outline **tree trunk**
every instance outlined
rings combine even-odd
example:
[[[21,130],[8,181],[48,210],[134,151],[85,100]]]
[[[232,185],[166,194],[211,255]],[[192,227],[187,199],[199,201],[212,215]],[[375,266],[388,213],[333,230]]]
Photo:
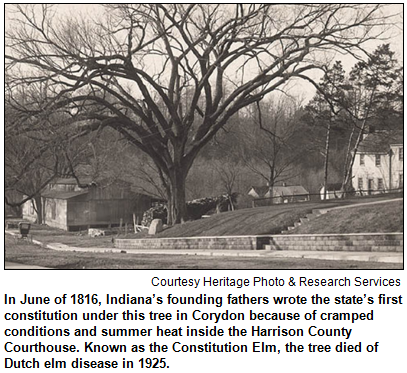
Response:
[[[349,170],[348,165],[350,161],[350,157],[352,156],[351,151],[351,147],[354,134],[355,130],[355,126],[353,126],[349,138],[344,166],[344,171],[341,189],[342,194],[342,198],[344,198],[347,190],[348,185],[347,184]]]
[[[171,189],[169,184],[167,183],[165,183],[164,187],[165,187],[167,199],[167,225],[170,226],[172,225],[172,204],[170,203],[171,199]]]
[[[34,205],[35,212],[36,210],[37,218],[36,223],[38,224],[42,224],[43,221],[42,220],[43,215],[42,210],[42,199],[40,195],[38,195],[34,197],[35,204]]]
[[[270,167],[270,172],[269,189],[269,193],[271,200],[270,198],[271,203],[269,204],[274,204],[274,197],[273,192],[275,179],[275,175],[274,169],[275,171],[274,165]]]
[[[168,203],[168,213],[169,219],[168,224],[173,225],[185,222],[187,220],[186,199],[185,192],[186,176],[186,172],[180,167],[175,167],[175,170],[171,173],[170,178],[170,189],[171,193]]]
[[[366,112],[362,121],[354,149],[352,153],[352,156],[346,170],[345,175],[342,186],[344,189],[343,197],[344,196],[345,198],[346,194],[346,188],[350,182],[352,177],[352,170],[356,155],[360,143],[363,139],[363,137],[368,119],[375,95],[376,89],[376,87],[374,87],[371,93],[368,106]],[[354,123],[355,127],[356,123]]]
[[[350,183],[352,175],[352,170],[356,155],[359,145],[363,138],[364,131],[366,126],[366,118],[365,118],[360,129],[352,155],[351,159],[348,166],[346,173],[346,176],[343,181],[343,186],[344,188]],[[344,198],[346,195],[346,190],[344,190]]]
[[[229,203],[230,211],[234,211],[235,209],[235,208],[232,198],[231,194],[228,193],[228,197]]]
[[[357,151],[359,147],[359,145],[363,139],[363,136],[365,131],[367,120],[367,116],[366,116],[363,121],[359,131],[355,146],[352,152],[352,156],[348,165],[347,168],[343,182],[343,183],[342,187],[345,188],[350,183],[352,176],[352,170],[353,166],[356,156]],[[346,193],[346,189],[344,189],[344,198]]]
[[[328,178],[328,174],[329,154],[330,137],[331,123],[331,119],[330,117],[328,124],[326,136],[325,152],[325,156],[324,175],[324,200],[326,200],[327,194],[328,182],[327,184]]]

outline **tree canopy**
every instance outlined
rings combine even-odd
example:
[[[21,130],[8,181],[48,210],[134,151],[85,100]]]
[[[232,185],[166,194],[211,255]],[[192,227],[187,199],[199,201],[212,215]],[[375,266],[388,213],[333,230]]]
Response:
[[[357,62],[350,71],[349,75],[345,77],[345,72],[340,61],[336,61],[332,66],[328,66],[327,70],[318,87],[317,93],[307,106],[307,111],[310,115],[307,120],[313,126],[326,128],[325,163],[325,186],[327,183],[329,143],[331,125],[342,132],[342,147],[346,150],[342,167],[343,171],[342,189],[345,190],[351,187],[352,168],[358,147],[365,133],[375,129],[391,131],[403,128],[403,94],[400,88],[403,81],[403,71],[388,44],[382,44],[375,49],[366,60]],[[344,144],[347,136],[347,144]]]
[[[43,116],[60,111],[67,115],[66,125],[75,129],[75,134],[110,127],[152,158],[168,195],[170,224],[186,220],[185,197],[185,180],[198,153],[237,112],[248,105],[259,102],[268,94],[280,89],[292,78],[307,78],[307,71],[320,68],[325,64],[326,53],[348,53],[360,59],[364,53],[364,43],[379,36],[391,18],[383,15],[381,5],[373,4],[245,4],[112,4],[104,6],[105,11],[91,19],[85,17],[63,16],[50,5],[15,5],[9,12],[9,24],[6,31],[6,97],[19,111],[18,121],[12,123],[21,129],[32,126]],[[33,91],[38,99],[18,101],[16,96]]]

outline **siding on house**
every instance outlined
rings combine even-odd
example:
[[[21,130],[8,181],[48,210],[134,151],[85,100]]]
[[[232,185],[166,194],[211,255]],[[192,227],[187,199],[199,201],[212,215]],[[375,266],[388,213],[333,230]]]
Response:
[[[399,145],[391,145],[391,153],[392,155],[391,160],[392,166],[391,187],[392,189],[399,188],[403,188],[403,183],[404,161],[404,152],[403,145],[397,144]]]
[[[403,178],[403,133],[398,131],[394,133],[380,132],[367,135],[360,145],[357,153],[355,159],[352,172],[353,177],[352,182],[356,191],[363,190],[368,191],[368,193],[377,193],[393,189],[400,189],[400,182]]]
[[[342,198],[343,194],[343,193],[341,190],[342,185],[340,183],[337,183],[333,184],[328,184],[326,196],[327,201],[329,199],[331,199]],[[321,200],[325,200],[324,199],[325,186],[322,186],[320,190],[320,196]]]
[[[103,225],[107,225],[111,224],[115,225],[119,224],[121,220],[128,223],[132,222],[133,207],[131,201],[127,200],[91,200],[85,201],[69,200],[67,208],[68,210],[68,226],[74,228],[72,227]]]
[[[44,210],[43,213],[43,223],[49,226],[66,230],[68,230],[67,217],[67,199],[48,198],[44,198],[43,201]]]
[[[383,179],[383,185],[385,189],[392,189],[390,184],[389,171],[389,156],[381,153],[381,162],[380,166],[376,166],[376,154],[365,154],[364,156],[365,164],[354,167],[353,178],[353,186],[357,191],[362,184],[363,186],[363,190],[368,190],[373,184],[373,190],[377,190],[377,187],[379,183],[378,179]],[[360,158],[361,154],[357,154],[356,158],[356,162],[358,162],[358,158]]]

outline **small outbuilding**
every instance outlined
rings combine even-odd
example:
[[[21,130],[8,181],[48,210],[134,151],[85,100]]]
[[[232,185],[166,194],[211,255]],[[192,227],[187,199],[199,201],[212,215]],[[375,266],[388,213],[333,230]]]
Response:
[[[136,193],[131,190],[131,184],[125,181],[106,179],[95,182],[88,179],[82,179],[79,184],[75,178],[63,178],[53,181],[41,195],[42,205],[42,220],[44,224],[69,231],[84,229],[91,227],[117,226],[121,223],[132,223],[133,219],[137,222],[141,222],[143,213],[150,208],[155,200],[153,197],[140,193]],[[36,221],[36,214],[32,206],[32,201],[28,201],[23,208],[23,217],[31,221]]]
[[[310,198],[309,193],[304,187],[300,185],[296,185],[288,186],[284,183],[283,185],[274,185],[273,187],[267,186],[252,186],[247,194],[252,197],[256,200],[257,205],[260,199],[264,201],[262,204],[276,204],[285,203],[300,202],[309,201]]]
[[[332,184],[327,184],[327,188],[326,197],[327,201],[329,199],[343,198],[342,184],[340,183],[330,183]],[[320,196],[321,200],[325,200],[325,186],[322,186],[320,190]]]

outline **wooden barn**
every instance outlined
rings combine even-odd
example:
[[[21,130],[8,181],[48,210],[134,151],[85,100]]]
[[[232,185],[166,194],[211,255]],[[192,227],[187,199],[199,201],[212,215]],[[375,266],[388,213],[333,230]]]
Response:
[[[116,179],[112,180],[106,179],[95,182],[85,179],[81,180],[79,187],[76,180],[72,178],[66,179],[58,179],[48,185],[48,189],[41,194],[43,206],[43,223],[49,226],[71,231],[92,227],[117,226],[121,223],[133,223],[133,213],[137,223],[141,222],[143,214],[156,201],[153,197],[143,194],[132,192],[130,183]],[[34,221],[36,217],[30,206],[31,201],[27,201],[27,207],[23,211],[24,218]]]

